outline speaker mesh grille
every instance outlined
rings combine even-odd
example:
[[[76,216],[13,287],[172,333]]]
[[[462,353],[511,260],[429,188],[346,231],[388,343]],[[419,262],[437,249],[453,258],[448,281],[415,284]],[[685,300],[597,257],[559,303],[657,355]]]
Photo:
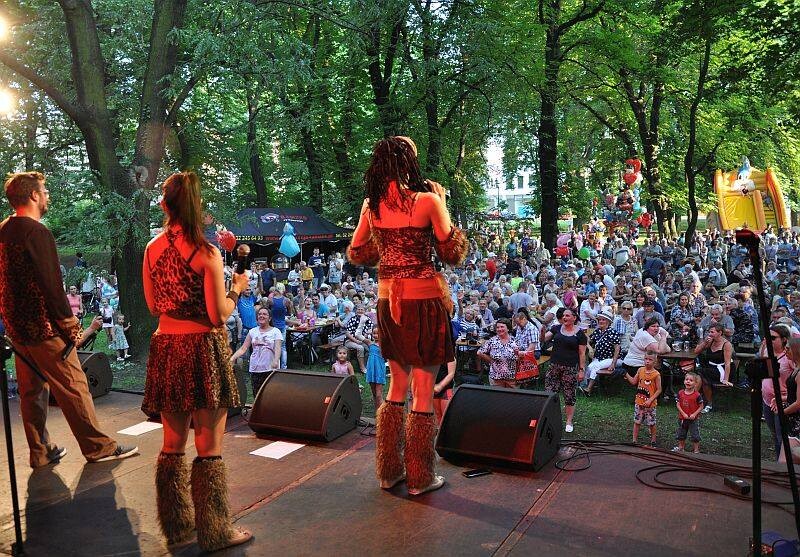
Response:
[[[284,372],[275,372],[264,385],[254,405],[250,420],[255,424],[262,424],[269,427],[320,432],[329,404],[336,404],[332,395],[344,378],[340,376],[318,374],[312,378],[307,374],[296,374]]]
[[[544,406],[549,399],[549,395],[526,391],[491,390],[480,388],[474,389],[461,387],[452,400],[448,408],[446,422],[443,427],[437,445],[446,449],[457,449],[462,453],[492,458],[528,463],[532,461],[535,428],[531,426],[531,421],[538,419]]]

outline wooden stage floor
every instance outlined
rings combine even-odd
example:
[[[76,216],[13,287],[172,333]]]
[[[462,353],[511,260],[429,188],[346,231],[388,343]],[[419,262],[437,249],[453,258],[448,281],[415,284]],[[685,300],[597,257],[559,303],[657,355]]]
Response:
[[[402,485],[387,493],[380,490],[374,477],[374,438],[355,431],[329,444],[311,443],[277,461],[248,454],[272,440],[254,436],[240,416],[230,420],[224,443],[232,506],[237,523],[254,531],[254,542],[218,555],[526,555],[699,555],[746,555],[750,528],[750,502],[701,493],[653,490],[637,482],[635,472],[651,464],[629,455],[593,455],[588,471],[560,472],[551,463],[538,473],[497,471],[491,475],[473,479],[464,478],[459,467],[440,461],[440,470],[449,482],[442,490],[411,499]],[[26,554],[35,556],[170,555],[160,536],[155,515],[154,465],[161,441],[160,429],[137,437],[113,434],[123,442],[139,444],[141,456],[113,463],[86,464],[57,407],[50,410],[49,427],[52,439],[70,452],[59,464],[32,472],[27,465],[27,450],[15,400],[11,402],[18,482],[23,510]],[[103,430],[112,433],[141,421],[140,396],[112,393],[95,401]],[[13,532],[5,446],[0,459],[0,553],[9,553]],[[764,528],[792,537],[793,517],[787,512],[764,506]],[[709,476],[682,478],[680,472],[669,479],[709,484]],[[201,554],[194,544],[177,553],[186,556]],[[765,492],[789,501],[789,492]]]

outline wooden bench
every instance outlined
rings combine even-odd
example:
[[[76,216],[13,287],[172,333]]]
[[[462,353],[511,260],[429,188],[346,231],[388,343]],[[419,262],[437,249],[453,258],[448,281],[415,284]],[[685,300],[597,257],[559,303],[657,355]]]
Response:
[[[327,363],[333,363],[335,356],[334,356],[336,352],[339,347],[344,346],[344,342],[330,342],[332,343],[323,344],[316,347],[316,349],[320,357],[320,361]],[[349,349],[348,354],[349,356]]]

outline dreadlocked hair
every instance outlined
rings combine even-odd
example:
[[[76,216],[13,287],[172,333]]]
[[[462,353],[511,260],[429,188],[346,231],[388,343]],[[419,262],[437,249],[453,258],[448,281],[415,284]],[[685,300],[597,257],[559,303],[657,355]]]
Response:
[[[407,185],[410,190],[416,192],[428,192],[432,191],[430,186],[422,176],[418,159],[410,142],[399,136],[394,136],[379,140],[375,145],[371,162],[364,176],[365,193],[369,200],[369,208],[377,218],[380,218],[379,211],[380,202],[383,201],[390,210],[411,211],[412,197],[403,195],[395,196],[389,195],[389,183],[394,182]]]

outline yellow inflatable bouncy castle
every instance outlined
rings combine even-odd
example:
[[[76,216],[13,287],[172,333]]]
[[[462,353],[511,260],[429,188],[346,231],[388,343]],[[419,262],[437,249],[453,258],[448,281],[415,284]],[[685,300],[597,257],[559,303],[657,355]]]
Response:
[[[775,228],[789,228],[790,220],[781,189],[774,172],[771,168],[761,171],[751,167],[746,156],[739,171],[723,173],[720,169],[715,172],[714,187],[718,202],[720,224],[722,229],[727,230],[739,228],[747,228],[759,232],[765,230],[770,223]]]

